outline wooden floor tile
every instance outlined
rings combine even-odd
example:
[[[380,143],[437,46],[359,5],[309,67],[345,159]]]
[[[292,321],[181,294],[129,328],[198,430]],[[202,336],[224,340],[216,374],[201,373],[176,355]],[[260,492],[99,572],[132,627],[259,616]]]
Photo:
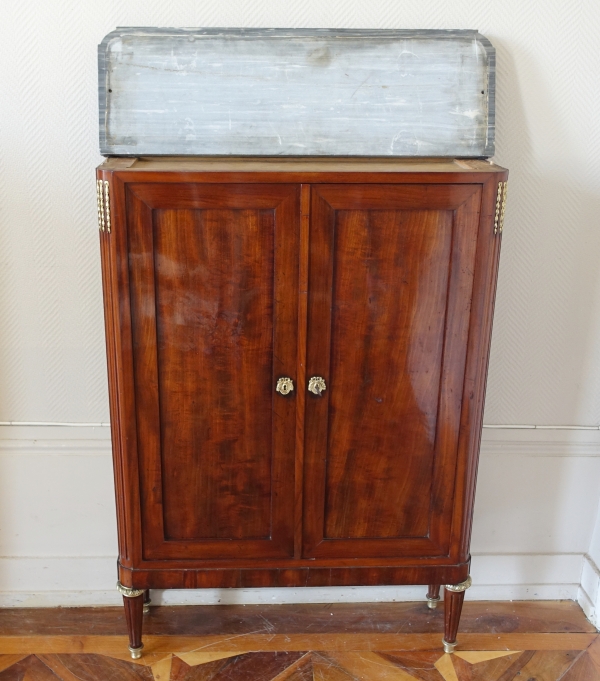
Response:
[[[362,681],[370,681],[370,679],[378,679],[378,681],[414,681],[414,677],[403,669],[384,657],[374,652],[365,651],[363,652],[347,652],[335,653],[329,652],[326,657],[333,660],[337,666],[347,672],[353,677]]]
[[[0,672],[7,668],[12,666],[18,662],[28,656],[24,654],[14,654],[12,655],[0,655]]]
[[[433,651],[380,651],[379,654],[403,669],[420,681],[441,681],[441,677],[435,665],[443,653],[440,649]]]
[[[34,655],[29,655],[13,665],[0,672],[0,681],[60,681],[60,678],[39,659]]]
[[[55,661],[53,668],[59,677],[65,673],[61,670],[66,670],[70,676],[65,676],[65,681],[104,681],[108,679],[118,679],[124,681],[154,681],[151,668],[102,655],[88,654],[73,655],[62,654],[43,657],[49,665],[51,660]]]
[[[166,658],[170,657],[170,653],[150,653],[144,649],[144,653],[140,659],[133,660],[127,646],[124,648],[118,649],[113,649],[108,653],[108,651],[94,651],[100,654],[107,654],[113,658],[137,665],[146,666],[152,666],[162,661]]]
[[[454,656],[466,660],[470,665],[483,662],[510,655],[514,655],[515,653],[511,651],[457,651]]]
[[[572,666],[579,654],[579,651],[536,651],[529,661],[520,669],[520,678],[527,680],[532,678],[538,681],[555,681],[562,678],[566,671]]]
[[[168,656],[160,661],[155,663],[151,666],[152,674],[153,672],[154,681],[170,681],[171,678],[172,656]]]
[[[444,654],[435,662],[435,667],[445,681],[459,681],[456,669],[453,660],[453,656],[448,654]]]
[[[310,653],[306,653],[295,662],[272,679],[272,681],[313,681],[313,673],[312,656]]]
[[[543,633],[537,634],[533,633],[521,634],[459,634],[458,639],[459,645],[458,650],[511,650],[515,651],[522,650],[584,650],[597,638],[597,634],[551,634]]]
[[[561,681],[600,681],[600,671],[593,661],[588,652],[583,652],[561,679]]]
[[[211,652],[199,651],[201,652],[178,653],[178,657],[188,664],[190,666],[195,666],[209,662],[236,656],[239,655],[239,652],[225,651],[215,651]]]
[[[170,681],[204,681],[204,679],[213,679],[216,674],[227,664],[227,660],[223,659],[209,662],[199,667],[195,667],[188,665],[178,657],[173,657],[172,661]]]
[[[312,659],[313,675],[314,681],[356,681],[356,677],[353,677],[350,673],[339,666],[332,660],[320,654],[314,654],[313,652]]]
[[[215,674],[209,677],[211,681],[231,681],[239,679],[239,681],[253,681],[257,679],[264,679],[264,681],[270,681],[286,669],[305,654],[294,652],[259,652],[241,655],[219,661],[224,663],[221,669]]]
[[[587,652],[597,668],[600,669],[600,636],[588,647]]]
[[[464,675],[471,681],[496,681],[504,677],[508,669],[514,668],[514,675],[507,677],[511,679],[517,674],[519,669],[529,657],[529,652],[524,656],[523,652],[518,652],[511,651],[508,655],[503,650],[503,655],[490,659],[477,661],[476,659],[471,663],[468,675]],[[457,661],[460,660],[464,663],[469,664],[465,658],[457,657]],[[462,666],[458,673],[462,673]],[[522,662],[517,662],[520,658]],[[456,664],[457,668],[460,665]]]
[[[472,681],[472,677],[474,669],[474,666],[467,662],[467,661],[452,654],[445,656],[452,658],[453,669],[455,676],[454,681]],[[495,681],[492,676],[485,681]]]
[[[38,658],[63,681],[80,681],[79,677],[72,673],[69,668],[62,663],[58,656],[48,655],[38,655]]]

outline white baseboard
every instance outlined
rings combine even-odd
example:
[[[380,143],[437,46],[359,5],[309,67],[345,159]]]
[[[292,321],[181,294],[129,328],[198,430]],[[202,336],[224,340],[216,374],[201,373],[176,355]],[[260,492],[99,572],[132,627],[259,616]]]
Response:
[[[560,457],[600,457],[600,430],[589,428],[496,428],[488,426],[483,429],[481,447],[481,456],[488,456]]]
[[[15,557],[0,559],[0,607],[52,607],[121,605],[121,598],[114,587],[117,572],[115,557]],[[577,599],[583,556],[576,554],[535,555],[521,554],[486,555],[473,557],[472,566],[473,586],[466,593],[467,600],[540,600]],[[153,592],[154,604],[245,604],[373,602],[417,601],[425,599],[426,586],[382,586],[377,587],[279,588],[174,590]]]
[[[233,589],[223,589],[151,591],[153,605],[223,605],[333,603],[360,603],[425,601],[426,587],[335,587],[331,588]],[[0,592],[0,608],[31,607],[77,607],[122,606],[122,599],[116,590],[104,591]],[[562,585],[527,585],[471,587],[467,600],[481,601],[532,600],[576,600],[579,584]]]
[[[600,570],[589,555],[585,554],[583,561],[583,567],[581,581],[576,599],[589,620],[598,629],[600,629]]]

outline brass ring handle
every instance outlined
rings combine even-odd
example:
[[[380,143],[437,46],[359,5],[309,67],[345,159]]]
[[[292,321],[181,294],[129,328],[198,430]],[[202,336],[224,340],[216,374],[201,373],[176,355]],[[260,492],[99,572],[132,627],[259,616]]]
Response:
[[[282,395],[286,395],[290,393],[290,392],[294,390],[293,380],[288,377],[283,377],[278,379],[276,387],[276,391]]]
[[[308,390],[314,394],[318,396],[322,396],[322,391],[326,390],[326,385],[325,381],[322,377],[318,376],[312,376],[309,380]]]

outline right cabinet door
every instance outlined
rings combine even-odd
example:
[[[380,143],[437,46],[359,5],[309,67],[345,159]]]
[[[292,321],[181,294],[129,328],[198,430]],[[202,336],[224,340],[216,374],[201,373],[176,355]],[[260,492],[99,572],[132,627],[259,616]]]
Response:
[[[304,502],[304,557],[313,558],[441,557],[449,554],[456,470],[459,427],[481,200],[481,185],[447,184],[316,185],[312,187],[309,266],[307,377],[322,376],[327,387],[319,396],[309,392],[306,399]]]

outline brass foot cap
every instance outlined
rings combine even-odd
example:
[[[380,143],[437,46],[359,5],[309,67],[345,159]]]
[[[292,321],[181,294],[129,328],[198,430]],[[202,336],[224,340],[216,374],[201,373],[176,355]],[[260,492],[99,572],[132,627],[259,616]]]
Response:
[[[136,648],[129,646],[129,649],[132,659],[136,660],[141,658],[142,655],[143,643],[140,647]]]
[[[143,613],[146,614],[150,612],[150,607],[151,601],[148,601],[143,604]]]
[[[427,601],[427,605],[429,609],[436,609],[438,605],[440,599],[439,597],[437,598],[428,598]]]
[[[456,642],[452,643],[447,642],[444,638],[442,642],[443,644],[444,652],[450,654],[454,652],[457,645],[457,643]]]

